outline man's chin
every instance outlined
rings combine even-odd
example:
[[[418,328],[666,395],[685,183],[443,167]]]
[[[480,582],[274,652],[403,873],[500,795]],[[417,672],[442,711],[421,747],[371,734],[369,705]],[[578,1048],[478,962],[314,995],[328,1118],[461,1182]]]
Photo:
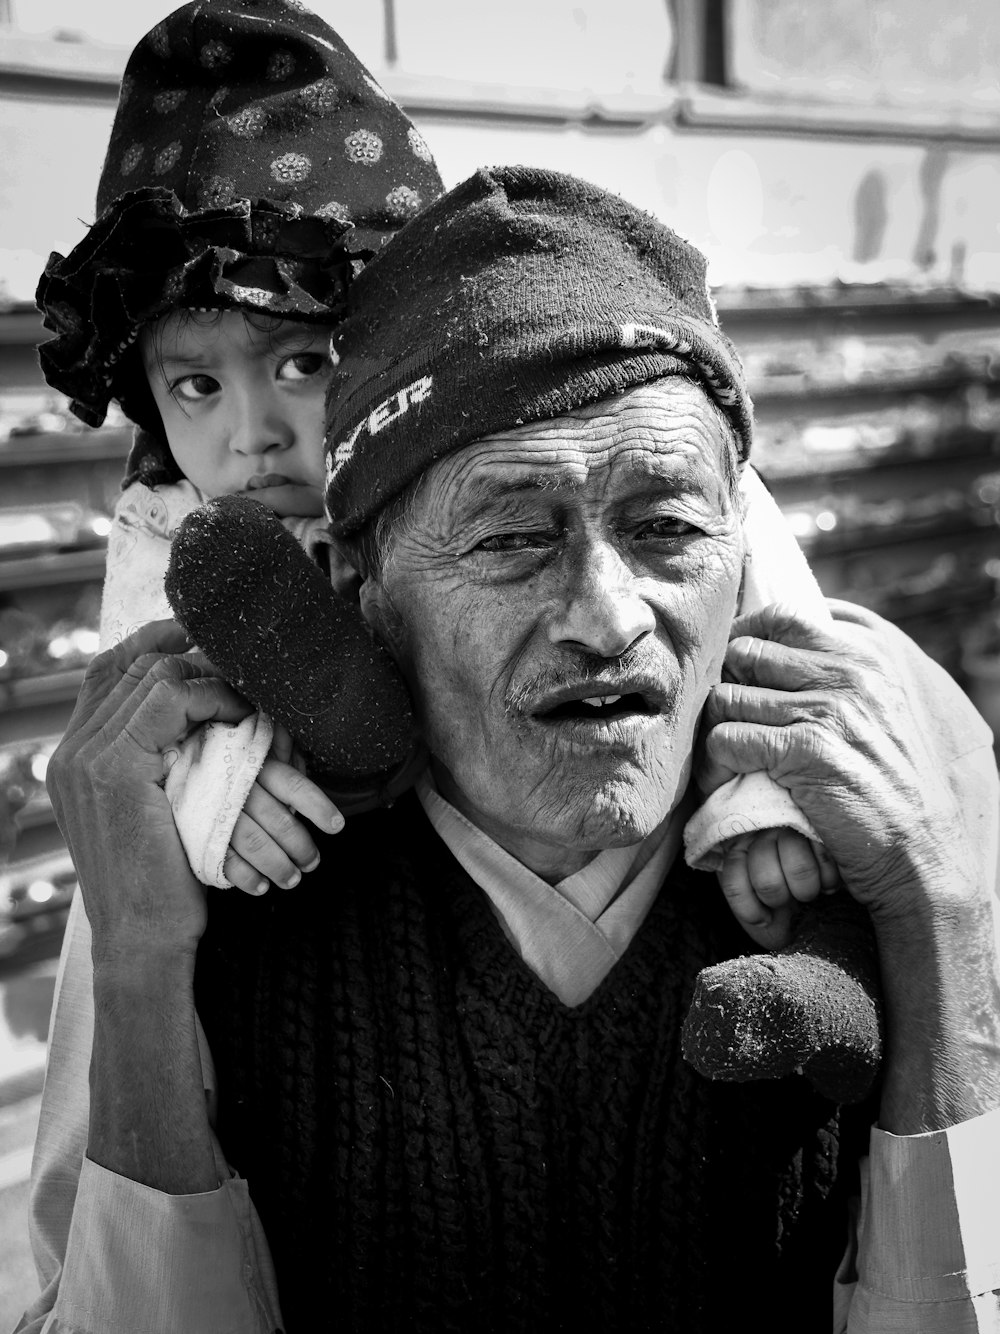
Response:
[[[634,845],[649,836],[663,821],[675,805],[679,788],[678,781],[663,782],[661,776],[641,775],[598,783],[571,785],[557,797],[539,804],[533,827],[537,837],[579,852],[595,852]]]

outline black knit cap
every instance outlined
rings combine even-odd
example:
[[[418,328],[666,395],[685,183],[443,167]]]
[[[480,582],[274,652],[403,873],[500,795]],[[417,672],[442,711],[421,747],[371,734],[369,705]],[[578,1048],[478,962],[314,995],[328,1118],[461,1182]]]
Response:
[[[47,382],[70,397],[72,410],[89,425],[100,425],[117,390],[115,368],[143,324],[179,306],[242,307],[283,318],[334,324],[343,313],[348,285],[356,271],[408,218],[439,195],[443,186],[423,137],[328,25],[296,0],[197,0],[173,12],[140,40],[128,61],[97,197],[98,219],[68,257],[53,253],[38,287],[37,302],[56,337],[39,348]]]
[[[706,260],[700,252],[656,219],[605,190],[565,174],[524,167],[481,169],[408,224],[351,287],[348,314],[333,339],[337,363],[328,395],[327,510],[336,535],[354,535],[435,460],[489,434],[553,417],[663,376],[686,375],[696,379],[731,421],[743,458],[750,448],[753,409],[738,356],[719,327],[706,280]]]

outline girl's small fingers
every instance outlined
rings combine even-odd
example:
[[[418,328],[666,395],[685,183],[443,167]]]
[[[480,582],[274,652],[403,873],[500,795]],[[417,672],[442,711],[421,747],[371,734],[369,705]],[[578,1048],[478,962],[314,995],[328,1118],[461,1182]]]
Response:
[[[223,871],[232,886],[250,895],[259,896],[267,892],[270,882],[230,847],[223,864]]]
[[[778,909],[788,905],[792,897],[783,870],[778,848],[778,830],[766,830],[752,840],[747,849],[747,869],[754,894],[768,909]]]
[[[828,894],[837,891],[842,885],[839,869],[836,863],[824,845],[816,842],[813,846],[817,861],[820,881],[821,893]]]
[[[279,760],[269,759],[264,763],[257,780],[258,785],[269,793],[281,805],[290,808],[325,832],[339,833],[344,827],[344,818],[339,810],[322,789],[292,764],[284,763]]]
[[[286,727],[276,721],[273,725],[273,735],[271,747],[271,753],[274,758],[285,763],[289,763],[292,755],[292,738]]]
[[[802,834],[790,829],[781,829],[778,833],[776,844],[782,875],[792,897],[799,903],[810,902],[818,896],[822,887],[819,862],[816,853],[816,845]]]
[[[257,781],[252,787],[244,806],[244,814],[251,818],[297,867],[304,871],[313,870],[319,861],[319,853],[307,827],[288,806],[282,803]]]
[[[754,891],[748,867],[747,840],[740,839],[732,846],[725,856],[719,875],[720,884],[730,909],[741,926],[756,943],[768,949],[778,949],[790,939],[790,910],[784,907],[774,910],[761,902]]]
[[[285,888],[290,888],[297,884],[301,878],[300,870],[270,833],[251,816],[245,807],[237,819],[230,842],[231,849],[257,872],[258,878],[263,877]]]

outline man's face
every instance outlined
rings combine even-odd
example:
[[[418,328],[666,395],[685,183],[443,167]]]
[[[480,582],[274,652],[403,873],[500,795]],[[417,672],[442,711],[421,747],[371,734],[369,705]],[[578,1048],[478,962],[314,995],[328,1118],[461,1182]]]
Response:
[[[700,387],[684,379],[665,379],[568,415],[488,437],[439,461],[427,475],[379,580],[367,583],[362,603],[393,647],[410,679],[441,792],[476,824],[540,874],[568,874],[600,849],[634,843],[658,826],[687,785],[696,726],[709,687],[718,680],[739,591],[743,554],[741,523],[726,482],[724,427]]]

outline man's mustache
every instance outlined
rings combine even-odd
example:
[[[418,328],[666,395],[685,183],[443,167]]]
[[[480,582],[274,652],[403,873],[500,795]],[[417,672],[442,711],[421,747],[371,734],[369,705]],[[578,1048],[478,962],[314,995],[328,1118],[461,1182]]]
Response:
[[[673,673],[674,663],[657,644],[641,644],[614,658],[583,652],[564,652],[558,661],[543,667],[527,680],[520,682],[509,691],[506,702],[507,712],[533,713],[539,701],[568,690],[582,690],[583,694],[625,694],[640,693],[664,706],[674,694]]]

